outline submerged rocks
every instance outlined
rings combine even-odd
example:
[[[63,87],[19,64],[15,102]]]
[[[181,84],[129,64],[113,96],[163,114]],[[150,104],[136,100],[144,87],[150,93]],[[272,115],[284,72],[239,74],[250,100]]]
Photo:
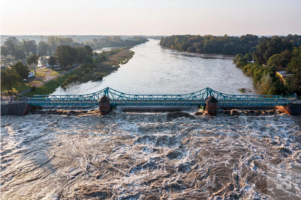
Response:
[[[167,156],[170,160],[175,159],[179,159],[183,156],[182,152],[175,150],[170,151],[167,155]]]
[[[187,113],[183,112],[170,112],[169,114],[168,112],[166,119],[168,120],[166,121],[171,121],[177,118],[181,117],[185,117],[191,119],[195,119],[193,116]]]

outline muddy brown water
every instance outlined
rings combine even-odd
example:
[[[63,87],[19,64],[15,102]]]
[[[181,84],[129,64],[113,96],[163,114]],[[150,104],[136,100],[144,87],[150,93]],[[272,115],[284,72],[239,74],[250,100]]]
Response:
[[[215,117],[201,116],[170,118],[167,113],[135,113],[113,112],[105,116],[99,116],[98,112],[88,112],[75,116],[36,114],[30,114],[24,117],[8,116],[1,117],[1,199],[133,199],[267,199],[301,199],[301,144],[300,117],[294,117],[283,114],[277,114],[261,116],[231,116],[221,114]]]
[[[231,94],[243,94],[238,90],[241,88],[248,88],[246,94],[256,94],[253,86],[253,82],[251,78],[244,75],[241,69],[236,67],[232,60],[233,56],[201,54],[183,52],[162,48],[159,44],[160,40],[155,40],[151,39],[147,42],[136,46],[130,49],[135,52],[134,56],[125,64],[120,67],[116,72],[109,75],[101,81],[70,85],[68,89],[64,90],[59,87],[53,94],[57,95],[76,94],[84,94],[96,92],[106,87],[110,87],[121,92],[135,94],[184,94],[198,91],[204,88],[209,87],[220,92]]]

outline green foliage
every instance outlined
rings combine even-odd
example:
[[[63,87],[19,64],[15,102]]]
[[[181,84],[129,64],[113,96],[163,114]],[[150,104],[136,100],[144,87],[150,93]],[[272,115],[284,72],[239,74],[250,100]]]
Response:
[[[30,57],[26,58],[28,59],[26,60],[28,65],[32,65],[33,64],[37,65],[38,63],[39,55],[33,54],[31,54]]]
[[[68,77],[61,85],[61,87],[65,90],[70,83],[71,85],[71,83],[76,81],[80,78],[79,77],[78,75],[72,75],[68,76]]]
[[[143,43],[149,40],[145,37],[135,36],[127,40],[123,40],[119,37],[121,36],[107,36],[99,39],[100,40],[95,39],[94,38],[92,42],[86,42],[85,44],[89,45],[94,48],[107,47],[118,47],[133,46]]]
[[[97,58],[99,62],[105,62],[103,61],[107,60],[108,56],[107,56],[106,52],[103,52],[99,54]]]
[[[260,94],[271,95],[281,94],[285,93],[285,89],[284,85],[275,74],[275,69],[272,67],[266,67],[259,64],[253,63],[249,63],[243,67],[243,72],[247,75],[253,77],[253,80],[255,87]]]
[[[22,60],[22,59],[26,58],[26,56],[23,50],[19,49],[18,48],[15,52],[15,58],[18,59]]]
[[[25,52],[28,57],[30,53],[34,54],[38,53],[36,51],[37,46],[35,41],[33,40],[24,40],[24,38],[22,42],[20,42],[20,49],[21,49]]]
[[[39,55],[44,56],[51,53],[51,49],[49,45],[50,44],[48,44],[45,42],[44,41],[40,41],[38,44],[38,47]]]
[[[55,54],[60,65],[64,67],[64,68],[68,66],[68,65],[72,65],[75,61],[77,53],[77,51],[76,49],[71,47],[68,45],[61,45],[57,47]]]
[[[268,62],[268,66],[273,67],[271,66],[279,67],[280,64],[279,63],[280,54],[275,54],[269,58]]]
[[[286,78],[286,86],[288,90],[292,93],[296,93],[300,95],[301,93],[301,70],[292,75]]]
[[[89,53],[88,54],[92,56],[93,54],[93,50],[90,46],[86,45],[84,46],[85,50]]]
[[[17,45],[19,44],[19,40],[15,37],[9,37],[4,43],[4,47],[5,45],[11,55],[14,57],[15,57],[16,48],[16,44]]]
[[[269,58],[275,54],[278,54],[282,52],[283,51],[287,50],[291,51],[293,47],[293,44],[290,42],[277,36],[273,36],[272,38],[263,38],[262,42],[258,45],[256,50],[257,51],[253,52],[253,57],[256,63],[261,64],[267,64]]]
[[[25,79],[27,79],[30,71],[28,67],[21,62],[18,62],[10,68],[14,69],[16,71],[22,80]]]
[[[210,35],[200,36],[199,35],[195,36],[187,35],[183,36],[175,35],[177,36],[172,36],[161,38],[160,44],[161,46],[182,51],[201,53],[210,54],[223,54],[230,55],[252,53],[255,47],[258,43],[258,36],[252,35],[245,35],[241,37],[230,37],[226,35],[222,36],[223,37]]]
[[[287,68],[286,71],[288,73],[293,73],[295,74],[301,70],[301,45],[299,48],[295,47],[294,46],[293,53],[293,57],[291,59],[290,63],[289,63]]]
[[[50,56],[48,60],[48,64],[53,67],[56,63],[57,61],[57,60],[54,56]]]
[[[7,47],[5,46],[1,46],[1,55],[5,56],[4,57],[5,59],[8,54],[9,56],[9,51]]]
[[[271,66],[276,67],[286,67],[290,61],[291,57],[292,59],[292,53],[288,50],[286,50],[284,51],[279,54],[275,54],[269,58],[268,62],[268,66],[273,67]]]
[[[93,63],[93,59],[91,55],[86,55],[83,61],[85,64],[92,64]]]
[[[11,68],[6,68],[5,70],[1,70],[1,90],[5,90],[12,91],[14,87],[20,84],[21,79],[19,75],[15,69]]]
[[[77,51],[77,55],[76,60],[78,63],[82,63],[86,55],[88,55],[88,51],[83,47],[75,47],[75,48]]]
[[[32,92],[36,91],[37,87],[35,86],[34,86],[30,88],[31,93]]]

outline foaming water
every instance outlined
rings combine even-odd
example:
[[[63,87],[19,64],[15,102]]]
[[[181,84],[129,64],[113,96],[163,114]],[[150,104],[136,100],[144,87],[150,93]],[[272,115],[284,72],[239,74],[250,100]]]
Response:
[[[123,65],[115,72],[106,77],[101,81],[72,85],[66,90],[59,88],[53,93],[57,95],[72,94],[85,94],[98,91],[106,87],[110,87],[125,93],[152,94],[178,94],[194,92],[202,89],[206,87],[210,87],[218,91],[230,94],[239,94],[239,88],[247,88],[253,90],[245,94],[255,94],[252,79],[244,75],[241,69],[238,69],[232,61],[233,56],[214,55],[210,55],[180,52],[160,47],[159,40],[150,40],[150,41],[136,46],[130,49],[136,53],[129,62]]]
[[[74,116],[31,114],[23,117],[9,116],[2,117],[1,137],[1,199],[158,199],[162,197],[166,199],[282,199],[301,199],[301,145],[300,118],[281,114],[266,116],[230,116],[219,115],[215,117],[205,116],[196,116],[189,118],[168,119],[167,113],[114,113],[104,116],[94,116],[90,114],[85,114]]]

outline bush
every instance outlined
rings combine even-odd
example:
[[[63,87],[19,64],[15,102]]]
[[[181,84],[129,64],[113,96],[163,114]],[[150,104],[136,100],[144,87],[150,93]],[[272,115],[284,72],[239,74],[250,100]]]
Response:
[[[32,92],[36,91],[37,87],[35,86],[34,86],[30,88]]]

